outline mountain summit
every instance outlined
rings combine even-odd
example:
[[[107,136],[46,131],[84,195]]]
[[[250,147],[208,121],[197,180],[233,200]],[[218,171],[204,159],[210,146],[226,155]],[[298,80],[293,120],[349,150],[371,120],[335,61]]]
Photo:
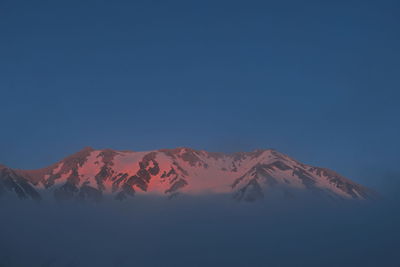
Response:
[[[292,196],[297,192],[307,192],[329,198],[340,199],[354,199],[365,200],[373,196],[370,190],[343,177],[331,170],[312,166],[301,163],[275,150],[256,150],[251,152],[223,153],[209,152],[187,148],[165,149],[144,152],[120,151],[108,149],[98,150],[88,147],[46,168],[35,170],[19,170],[0,165],[0,194],[15,194],[20,198],[30,198],[38,200],[49,197],[54,197],[59,200],[78,199],[100,200],[105,197],[121,200],[140,194],[152,194],[172,197],[182,194],[196,195],[203,194],[231,194],[236,200],[252,201],[263,198],[269,194],[280,194],[284,196]]]

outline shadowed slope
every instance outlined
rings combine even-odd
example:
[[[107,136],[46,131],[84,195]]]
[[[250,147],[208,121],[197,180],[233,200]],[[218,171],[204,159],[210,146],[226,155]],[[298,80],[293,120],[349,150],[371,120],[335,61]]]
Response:
[[[109,149],[98,150],[88,147],[46,168],[35,170],[14,170],[4,167],[0,168],[1,172],[0,180],[2,185],[1,192],[14,191],[19,197],[40,199],[40,195],[55,197],[59,199],[86,199],[99,200],[106,196],[121,200],[136,194],[153,194],[173,197],[180,193],[194,195],[210,193],[215,194],[232,194],[237,200],[253,201],[264,197],[269,194],[277,194],[283,196],[293,195],[297,191],[309,192],[326,198],[341,199],[358,199],[362,200],[374,197],[373,193],[368,189],[351,181],[328,169],[306,165],[274,150],[258,150],[250,152],[224,153],[209,152],[187,148],[165,149],[144,152],[122,151],[117,151]],[[19,188],[24,189],[22,194]],[[10,185],[12,180],[14,186]]]

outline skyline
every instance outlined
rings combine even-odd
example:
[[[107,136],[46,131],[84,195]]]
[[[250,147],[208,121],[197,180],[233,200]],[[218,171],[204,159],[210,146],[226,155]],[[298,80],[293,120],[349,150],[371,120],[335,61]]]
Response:
[[[186,146],[196,149],[226,152],[272,148],[308,163],[333,169],[354,180],[369,185],[375,181],[365,181],[365,174],[397,172],[400,126],[397,122],[400,109],[398,104],[400,41],[396,11],[400,7],[396,1],[339,1],[328,5],[311,1],[262,2],[254,1],[244,4],[238,1],[190,3],[175,1],[168,3],[119,1],[111,6],[107,1],[74,1],[53,3],[21,1],[3,1],[0,5],[0,29],[3,34],[0,44],[1,100],[0,163],[14,168],[33,169],[49,165],[87,146],[138,151]]]

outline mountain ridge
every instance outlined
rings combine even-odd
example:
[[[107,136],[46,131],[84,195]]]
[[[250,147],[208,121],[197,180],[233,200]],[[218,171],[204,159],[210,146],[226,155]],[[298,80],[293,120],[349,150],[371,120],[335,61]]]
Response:
[[[87,199],[97,201],[109,196],[115,199],[122,200],[135,195],[147,193],[166,196],[170,198],[182,194],[231,194],[236,200],[253,201],[263,198],[272,191],[279,192],[284,195],[296,190],[313,193],[327,198],[364,200],[373,198],[374,194],[371,190],[346,178],[327,168],[316,167],[302,163],[274,149],[259,149],[248,152],[235,152],[231,153],[211,152],[184,147],[146,151],[121,151],[110,149],[97,150],[91,147],[87,147],[55,163],[41,169],[31,170],[12,169],[0,164],[0,194],[14,193],[21,198],[41,199],[50,195],[60,200],[65,199]]]

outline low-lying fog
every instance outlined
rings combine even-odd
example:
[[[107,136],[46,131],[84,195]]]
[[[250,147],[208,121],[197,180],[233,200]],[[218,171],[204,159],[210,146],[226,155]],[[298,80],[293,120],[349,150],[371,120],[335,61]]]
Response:
[[[329,204],[312,199],[292,199],[278,202],[266,199],[263,201],[251,203],[239,203],[226,196],[182,197],[170,200],[148,197],[138,197],[126,202],[82,203],[58,203],[0,200],[0,266],[8,267],[15,266],[108,266],[186,266],[357,266],[400,266],[399,252],[400,248],[400,214],[397,199],[391,196],[373,203],[347,203]]]

